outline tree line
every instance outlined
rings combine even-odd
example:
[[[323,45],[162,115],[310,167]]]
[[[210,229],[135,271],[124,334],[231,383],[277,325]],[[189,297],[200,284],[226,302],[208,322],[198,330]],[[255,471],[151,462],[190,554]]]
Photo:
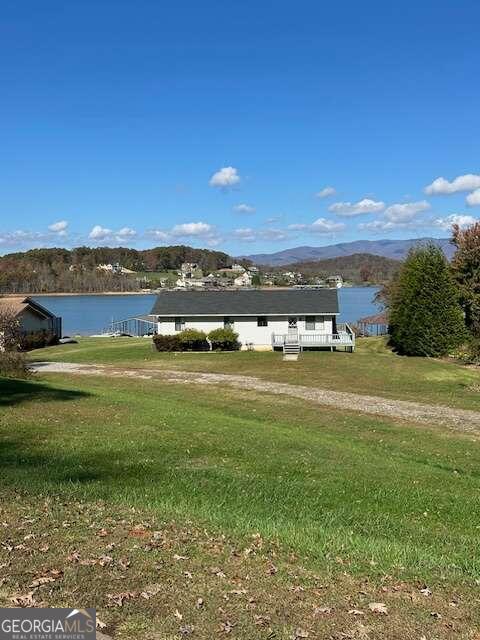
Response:
[[[196,262],[205,273],[230,266],[234,260],[224,252],[205,249],[198,249],[182,245],[139,250],[122,247],[78,247],[70,250],[62,248],[34,249],[24,252],[13,253],[0,257],[0,292],[5,293],[81,292],[89,293],[107,291],[129,291],[138,290],[141,285],[140,281],[134,277],[123,277],[96,269],[99,264],[119,264],[128,269],[141,272],[178,270],[183,262]]]

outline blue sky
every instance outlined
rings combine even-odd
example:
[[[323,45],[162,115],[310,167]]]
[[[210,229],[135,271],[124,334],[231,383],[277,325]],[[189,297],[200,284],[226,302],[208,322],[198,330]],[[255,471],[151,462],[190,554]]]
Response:
[[[153,1],[18,2],[3,0],[0,27],[0,253],[38,246],[123,245],[140,247],[176,243],[218,248],[236,254],[272,251],[301,244],[320,245],[357,239],[388,237],[446,236],[452,220],[466,225],[480,216],[480,51],[479,40],[480,4],[474,0],[396,3],[348,0],[342,3],[265,1],[168,3]]]

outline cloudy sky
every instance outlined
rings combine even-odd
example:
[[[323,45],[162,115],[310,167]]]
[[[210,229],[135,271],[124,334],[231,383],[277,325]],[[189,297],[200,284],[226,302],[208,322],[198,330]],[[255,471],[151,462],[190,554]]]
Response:
[[[480,3],[423,0],[398,4],[375,1],[334,3],[269,1],[160,3],[152,0],[85,0],[81,3],[4,1],[0,29],[0,254],[38,246],[115,245],[143,247],[175,243],[218,248],[235,254],[271,251],[302,244],[319,245],[356,239],[446,236],[453,221],[465,226],[480,217],[480,49],[478,42]]]

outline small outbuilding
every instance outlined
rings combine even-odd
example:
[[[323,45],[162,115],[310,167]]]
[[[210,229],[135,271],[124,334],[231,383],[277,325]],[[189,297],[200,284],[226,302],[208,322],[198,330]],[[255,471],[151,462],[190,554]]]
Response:
[[[20,323],[20,328],[23,335],[27,335],[39,332],[44,332],[60,338],[62,331],[62,320],[50,311],[30,297],[18,296],[8,296],[0,298],[0,311],[5,310],[11,310]]]

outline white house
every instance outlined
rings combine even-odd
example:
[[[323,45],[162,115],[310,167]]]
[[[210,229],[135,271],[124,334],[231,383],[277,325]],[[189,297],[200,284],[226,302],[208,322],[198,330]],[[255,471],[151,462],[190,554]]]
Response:
[[[143,322],[149,322],[159,334],[173,335],[187,328],[197,329],[207,333],[216,328],[231,327],[237,332],[243,349],[268,350],[293,346],[299,349],[315,347],[326,347],[332,349],[338,346],[353,351],[355,344],[354,334],[348,325],[336,322],[339,314],[337,289],[298,290],[292,289],[273,290],[253,289],[249,290],[176,291],[160,292],[150,314],[141,318]]]
[[[245,271],[245,272],[235,278],[233,282],[235,287],[244,287],[251,286],[252,284],[252,276],[249,272]]]

